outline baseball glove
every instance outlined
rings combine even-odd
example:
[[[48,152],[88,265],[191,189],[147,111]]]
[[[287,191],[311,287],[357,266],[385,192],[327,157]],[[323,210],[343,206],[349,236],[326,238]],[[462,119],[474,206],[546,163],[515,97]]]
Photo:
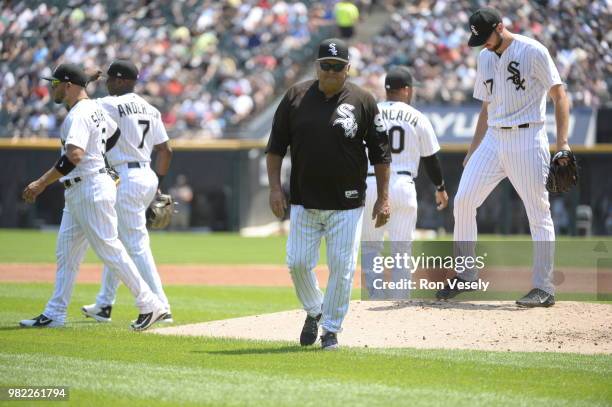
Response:
[[[566,192],[576,185],[578,180],[578,171],[577,160],[575,156],[571,151],[565,150],[561,150],[552,157],[548,176],[546,182],[546,187],[549,192],[558,193]],[[567,158],[567,164],[563,165],[559,163],[559,159]]]
[[[169,225],[174,209],[174,202],[171,195],[167,194],[157,194],[155,198],[147,209],[146,212],[147,227],[154,229],[164,229]]]

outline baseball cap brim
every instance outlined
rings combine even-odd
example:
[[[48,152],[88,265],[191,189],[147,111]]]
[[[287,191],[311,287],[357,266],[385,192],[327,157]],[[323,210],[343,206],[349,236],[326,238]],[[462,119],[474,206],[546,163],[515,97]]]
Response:
[[[476,35],[472,34],[468,42],[468,46],[471,47],[476,47],[484,45],[489,37],[493,31],[487,34],[489,35],[478,36],[474,36]]]
[[[51,81],[56,79],[58,78],[48,77],[42,77],[40,78],[44,80]]]
[[[333,57],[325,57],[321,58],[318,58],[317,61],[332,60],[340,61],[345,63],[349,63],[349,60],[341,58]]]

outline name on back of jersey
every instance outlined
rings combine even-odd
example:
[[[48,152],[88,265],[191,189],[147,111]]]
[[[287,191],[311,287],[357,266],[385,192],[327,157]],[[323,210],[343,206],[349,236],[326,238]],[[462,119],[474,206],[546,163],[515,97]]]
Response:
[[[381,110],[381,116],[383,120],[388,121],[403,121],[413,126],[417,126],[419,117],[411,112],[407,110],[403,109],[390,109],[386,108]]]
[[[157,116],[156,112],[151,112],[147,110],[146,105],[132,101],[131,102],[123,103],[118,104],[117,107],[120,118],[129,115],[143,114],[155,117]]]

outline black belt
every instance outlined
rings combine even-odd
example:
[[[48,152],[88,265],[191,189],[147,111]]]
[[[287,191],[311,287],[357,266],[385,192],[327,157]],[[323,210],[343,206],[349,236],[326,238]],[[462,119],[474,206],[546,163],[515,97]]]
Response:
[[[412,176],[411,172],[407,171],[397,171],[396,174],[403,175],[405,175]],[[367,176],[375,176],[375,173],[368,173]]]
[[[144,164],[140,164],[139,162],[128,162],[127,165],[128,168],[139,168],[144,167]]]
[[[78,183],[82,181],[82,178],[80,177],[75,177],[75,178],[67,180],[64,181],[63,184],[65,188],[69,188],[75,184]],[[106,168],[102,168],[97,171],[98,173],[103,174],[107,172]]]
[[[518,128],[529,128],[530,126],[530,124],[529,123],[525,123],[517,126],[501,127],[499,128],[501,129],[508,130]]]

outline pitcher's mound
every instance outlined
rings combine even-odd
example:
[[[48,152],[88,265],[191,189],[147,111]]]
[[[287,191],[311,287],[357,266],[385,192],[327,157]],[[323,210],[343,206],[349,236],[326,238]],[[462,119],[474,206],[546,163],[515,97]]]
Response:
[[[395,302],[373,302],[355,301],[350,304],[350,310],[343,324],[343,332],[338,335],[340,346],[380,348],[399,347],[511,351],[535,351],[590,353],[612,353],[612,305],[575,302],[559,302],[552,308],[519,309],[513,302],[500,301],[482,302],[439,302],[417,301]],[[306,315],[302,310],[289,311],[165,328],[159,328],[151,331],[158,334],[239,338],[244,339],[299,342],[299,335]]]

